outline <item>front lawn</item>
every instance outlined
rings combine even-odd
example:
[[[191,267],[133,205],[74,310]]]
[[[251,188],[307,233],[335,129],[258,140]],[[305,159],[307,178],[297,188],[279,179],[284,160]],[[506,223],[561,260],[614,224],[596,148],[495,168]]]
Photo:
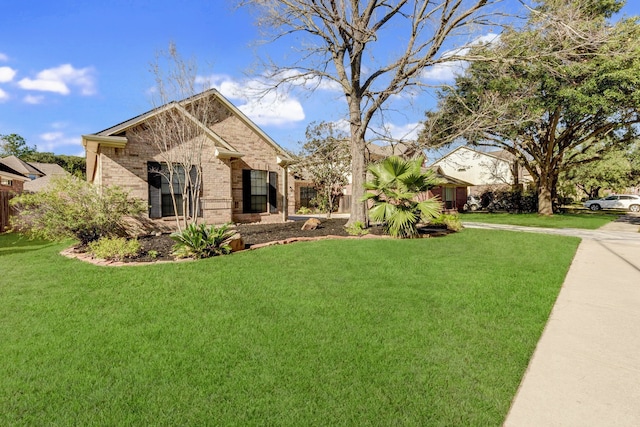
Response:
[[[595,229],[599,228],[606,224],[619,218],[621,213],[596,213],[587,212],[583,213],[562,213],[551,216],[542,216],[535,213],[516,214],[506,213],[466,213],[459,215],[462,222],[481,222],[497,224],[505,224],[523,226],[554,228],[562,228]]]
[[[574,238],[481,230],[467,230],[447,237],[415,240],[343,240],[296,243],[194,262],[145,266],[99,267],[58,256],[63,245],[17,240],[15,236],[0,234],[0,425],[501,425],[551,309],[579,241]]]

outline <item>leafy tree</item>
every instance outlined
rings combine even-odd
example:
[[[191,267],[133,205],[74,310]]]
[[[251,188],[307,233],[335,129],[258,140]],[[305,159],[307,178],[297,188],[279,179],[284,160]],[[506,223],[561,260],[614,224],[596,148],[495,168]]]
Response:
[[[266,75],[275,87],[304,83],[306,87],[315,88],[328,83],[335,85],[344,95],[350,127],[350,147],[352,162],[353,203],[348,225],[358,222],[367,224],[366,207],[362,199],[366,177],[366,132],[374,119],[384,121],[383,113],[389,103],[403,98],[397,95],[407,91],[416,92],[424,87],[422,79],[427,68],[440,64],[460,60],[463,51],[452,54],[452,44],[465,45],[471,32],[493,25],[492,18],[505,12],[494,7],[501,0],[444,0],[435,2],[430,0],[402,0],[391,2],[380,0],[352,0],[330,1],[302,0],[237,0],[241,6],[252,6],[257,9],[258,25],[274,43],[289,38],[293,48],[287,50],[288,65],[278,65],[271,61],[267,64]]]
[[[472,144],[498,147],[512,153],[534,178],[538,193],[538,213],[546,215],[553,214],[553,201],[556,197],[559,174],[578,165],[596,161],[614,146],[626,145],[636,137],[635,124],[640,121],[640,27],[635,18],[622,20],[613,25],[606,20],[623,6],[623,0],[592,0],[578,3],[567,0],[546,0],[532,11],[525,28],[503,32],[499,41],[476,49],[477,54],[494,57],[495,61],[473,62],[463,75],[457,78],[454,86],[441,91],[437,111],[428,111],[421,140],[431,146],[449,143],[461,138]]]
[[[59,165],[68,172],[73,175],[84,179],[86,176],[86,158],[84,157],[65,155],[59,155],[49,152],[39,152],[35,151],[21,157],[22,160],[29,162],[54,163]]]
[[[327,218],[330,218],[343,189],[348,183],[348,176],[351,170],[351,156],[349,148],[348,135],[338,129],[335,124],[323,122],[319,123],[314,122],[308,125],[306,132],[306,140],[299,154],[300,161],[295,167],[294,171],[310,179],[318,192],[322,193],[323,199],[327,201]]]
[[[46,191],[35,193],[23,193],[13,198],[10,203],[18,213],[11,218],[12,227],[18,231],[22,232],[33,238],[40,238],[48,240],[61,240],[74,237],[84,244],[106,237],[122,237],[127,235],[127,217],[138,215],[147,208],[139,199],[131,199],[126,192],[116,186],[105,186],[100,189],[84,181],[72,176],[54,178]]]
[[[438,184],[431,171],[422,172],[423,158],[405,160],[397,156],[391,156],[379,162],[369,165],[368,169],[372,177],[371,181],[365,182],[365,189],[369,190],[364,196],[362,200],[366,202],[371,201],[373,204],[369,211],[370,218],[375,221],[385,223],[389,234],[395,237],[406,238],[416,237],[418,233],[417,224],[421,221],[426,222],[439,216],[442,210],[442,203],[434,198],[427,199],[424,193]]]
[[[9,134],[7,135],[0,135],[0,157],[10,156],[12,155],[17,157],[22,158],[35,152],[35,146],[29,147],[26,141],[22,136],[15,134]]]
[[[609,189],[618,192],[624,192],[626,188],[633,185],[632,180],[632,164],[629,158],[629,154],[627,150],[612,150],[605,153],[600,160],[592,162],[579,164],[567,170],[560,174],[560,182],[564,187],[571,186],[580,190],[584,195],[590,199],[595,199],[599,198],[599,193],[601,189]]]

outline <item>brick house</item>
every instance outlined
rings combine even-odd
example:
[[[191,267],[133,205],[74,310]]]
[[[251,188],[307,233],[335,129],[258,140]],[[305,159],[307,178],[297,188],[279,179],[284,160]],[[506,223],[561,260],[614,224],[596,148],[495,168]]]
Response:
[[[175,215],[171,199],[169,183],[162,171],[166,167],[161,150],[151,140],[149,128],[158,114],[175,114],[195,123],[201,131],[198,137],[204,139],[201,160],[200,216],[204,222],[214,224],[229,222],[281,222],[286,220],[290,197],[288,185],[288,166],[293,161],[290,155],[236,107],[213,88],[195,96],[178,102],[172,102],[97,133],[81,137],[86,151],[87,167],[87,180],[98,185],[118,185],[128,190],[131,196],[144,200],[149,204],[148,216],[158,226],[170,224]],[[216,116],[207,127],[187,110],[197,102],[205,102],[212,106],[208,113]],[[193,165],[191,170],[183,173],[192,173],[197,165]]]

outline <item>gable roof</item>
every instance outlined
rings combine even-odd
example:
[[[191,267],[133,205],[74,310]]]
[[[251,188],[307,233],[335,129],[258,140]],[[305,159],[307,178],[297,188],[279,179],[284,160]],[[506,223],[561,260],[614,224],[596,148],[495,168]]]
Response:
[[[35,167],[31,164],[24,161],[13,155],[1,159],[3,163],[8,166],[12,169],[20,174],[27,176],[32,175],[44,176],[46,174]]]
[[[432,165],[425,168],[425,169],[433,171],[436,178],[440,180],[442,185],[449,185],[462,186],[466,187],[473,186],[473,184],[463,180],[445,174],[441,167],[437,165]]]
[[[123,132],[140,124],[161,113],[174,109],[178,111],[202,129],[204,135],[214,142],[216,149],[216,156],[223,158],[233,157],[238,158],[244,155],[214,131],[201,122],[187,111],[186,106],[203,98],[210,97],[218,101],[234,115],[258,135],[277,152],[277,160],[279,164],[288,164],[294,161],[288,152],[279,145],[234,105],[215,89],[210,89],[180,101],[173,101],[96,133],[82,136],[82,141],[87,153],[87,179],[93,180],[97,158],[98,147],[101,145],[121,148],[125,147],[128,141],[126,137],[120,136]]]
[[[432,165],[439,163],[448,157],[459,151],[463,151],[464,150],[469,151],[477,155],[485,156],[490,157],[496,159],[500,161],[509,162],[514,160],[513,155],[505,150],[501,150],[493,152],[483,152],[463,145],[456,148],[433,162],[432,161]]]
[[[45,175],[30,181],[24,183],[24,190],[34,192],[38,192],[44,190],[49,184],[53,178],[70,174],[59,165],[54,163],[40,163],[32,162],[31,165],[42,171]]]
[[[25,182],[30,180],[30,179],[12,168],[4,163],[4,159],[0,157],[0,177],[8,179],[21,181]]]

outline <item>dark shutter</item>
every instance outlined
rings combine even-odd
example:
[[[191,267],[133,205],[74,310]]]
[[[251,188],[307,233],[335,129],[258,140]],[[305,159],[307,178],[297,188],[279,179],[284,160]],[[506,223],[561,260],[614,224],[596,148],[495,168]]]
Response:
[[[162,218],[162,212],[161,180],[162,178],[160,173],[161,167],[160,163],[154,162],[147,162],[148,176],[148,190],[149,218]]]
[[[278,213],[277,202],[277,172],[269,172],[268,182],[269,188],[268,195],[269,199],[270,213]]]
[[[251,213],[251,170],[242,170],[242,183],[243,205],[243,213]]]

